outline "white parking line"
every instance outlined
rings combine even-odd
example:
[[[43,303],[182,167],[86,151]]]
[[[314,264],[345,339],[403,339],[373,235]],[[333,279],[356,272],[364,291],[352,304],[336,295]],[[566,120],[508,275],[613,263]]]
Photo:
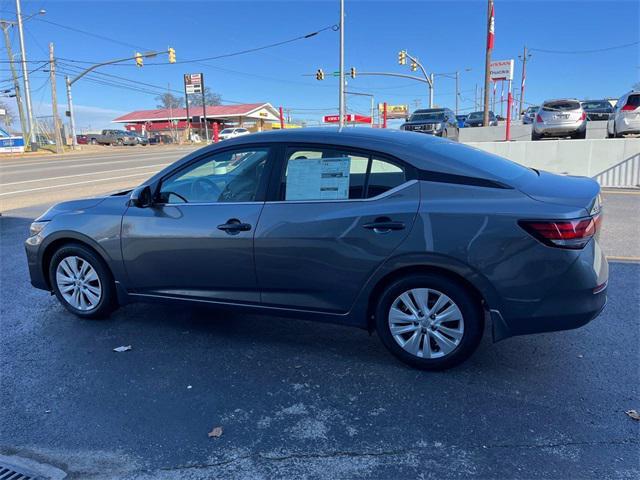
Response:
[[[0,184],[0,188],[12,185],[22,184],[27,183],[31,183],[55,180],[69,178],[84,176],[104,174],[105,173],[121,172],[131,170],[145,169],[157,167],[163,167],[168,165],[171,163],[161,163],[163,164],[146,165],[135,167],[99,171],[77,174],[63,176],[53,177],[49,177],[38,179],[34,179],[30,180],[13,182]]]
[[[10,192],[0,193],[0,196],[5,196],[44,190],[50,189],[61,188],[92,183],[102,182],[121,179],[126,178],[138,177],[142,176],[151,175],[158,172],[154,171],[144,172],[133,174],[121,176],[91,180],[87,180],[83,181],[59,185],[55,185],[15,191]]]

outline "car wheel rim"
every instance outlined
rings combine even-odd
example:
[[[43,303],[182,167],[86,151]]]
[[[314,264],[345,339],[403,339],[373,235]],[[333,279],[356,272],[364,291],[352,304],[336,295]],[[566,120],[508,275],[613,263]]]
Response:
[[[388,316],[388,324],[392,336],[399,346],[412,355],[421,358],[430,359],[441,358],[449,355],[459,346],[464,334],[464,321],[462,313],[454,301],[446,295],[436,290],[425,288],[416,288],[404,292],[395,299],[390,308]]]
[[[83,311],[89,311],[97,307],[102,297],[102,292],[101,283],[97,273],[93,266],[86,260],[77,256],[70,256],[64,258],[58,265],[56,272],[56,280],[57,286],[62,296],[68,304],[77,309]]]

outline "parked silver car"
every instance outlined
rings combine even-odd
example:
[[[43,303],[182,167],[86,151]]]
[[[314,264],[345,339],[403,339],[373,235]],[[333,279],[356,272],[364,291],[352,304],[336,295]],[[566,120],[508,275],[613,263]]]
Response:
[[[626,134],[640,134],[640,91],[637,90],[628,92],[619,99],[615,106],[614,113],[610,115],[607,126],[607,135],[609,138],[616,137],[621,137]]]
[[[544,137],[565,137],[569,136],[575,139],[582,139],[586,138],[587,117],[579,101],[575,99],[561,99],[555,100],[545,101],[537,113],[533,125],[531,137],[532,140],[538,140]]]
[[[523,124],[530,124],[534,123],[535,118],[538,111],[540,107],[538,106],[529,106],[524,113],[522,119]]]

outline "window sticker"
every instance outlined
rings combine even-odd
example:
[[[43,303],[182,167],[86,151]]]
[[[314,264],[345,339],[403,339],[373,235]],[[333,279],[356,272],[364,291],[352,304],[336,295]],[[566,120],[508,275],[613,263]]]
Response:
[[[336,158],[305,159],[289,160],[286,181],[286,200],[345,200],[349,198],[349,177],[351,157],[338,157]]]

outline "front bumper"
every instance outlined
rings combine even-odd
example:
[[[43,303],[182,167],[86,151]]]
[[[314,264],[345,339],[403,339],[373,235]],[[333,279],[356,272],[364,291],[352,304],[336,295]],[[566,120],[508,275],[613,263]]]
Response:
[[[27,259],[31,285],[39,289],[50,291],[50,287],[45,275],[42,265],[42,260],[40,250],[42,239],[37,235],[28,238],[25,242],[25,251]]]

